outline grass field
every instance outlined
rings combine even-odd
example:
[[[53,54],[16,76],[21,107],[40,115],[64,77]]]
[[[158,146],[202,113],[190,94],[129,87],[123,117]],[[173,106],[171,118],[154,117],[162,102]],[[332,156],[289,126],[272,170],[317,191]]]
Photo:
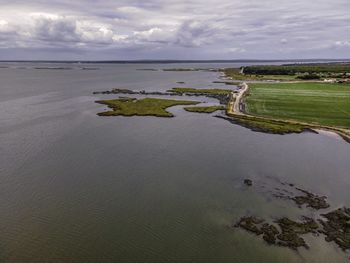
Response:
[[[96,103],[107,105],[113,111],[109,111],[98,113],[99,116],[145,116],[170,117],[173,117],[173,114],[165,110],[169,107],[179,105],[195,105],[201,102],[182,100],[173,100],[165,99],[147,98],[138,100],[134,98],[120,98],[118,99],[110,100],[106,100],[96,101]]]
[[[278,119],[284,119],[295,120],[315,124],[319,124],[323,125],[350,128],[350,85],[346,84],[314,83],[281,83],[271,84],[273,83],[263,84],[249,84],[249,92],[245,100],[247,113],[252,115],[270,117]]]

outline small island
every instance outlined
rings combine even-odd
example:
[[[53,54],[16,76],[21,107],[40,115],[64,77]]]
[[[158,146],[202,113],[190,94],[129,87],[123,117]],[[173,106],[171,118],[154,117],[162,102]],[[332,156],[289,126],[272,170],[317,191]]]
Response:
[[[97,103],[106,105],[113,110],[98,113],[97,115],[102,116],[145,116],[168,117],[174,117],[174,115],[166,110],[168,108],[173,106],[182,105],[195,105],[201,103],[196,101],[180,100],[161,99],[151,98],[138,99],[134,98],[118,98],[120,99],[106,100],[95,101]]]

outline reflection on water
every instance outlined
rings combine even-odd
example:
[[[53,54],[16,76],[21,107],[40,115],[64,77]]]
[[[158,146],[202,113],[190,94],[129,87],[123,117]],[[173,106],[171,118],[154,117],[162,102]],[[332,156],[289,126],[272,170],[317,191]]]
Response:
[[[246,232],[226,227],[243,215],[252,214],[266,218],[287,215],[296,218],[302,214],[314,215],[312,210],[301,210],[288,202],[275,199],[254,187],[248,189],[242,186],[243,178],[251,178],[254,182],[270,185],[271,178],[296,184],[314,192],[327,195],[332,207],[350,206],[349,186],[350,152],[349,144],[325,135],[307,133],[281,136],[256,133],[211,116],[185,112],[181,106],[169,109],[177,116],[172,119],[149,117],[132,117],[101,118],[95,114],[105,108],[93,101],[117,95],[92,95],[93,91],[126,88],[136,90],[163,91],[179,85],[175,82],[184,81],[188,87],[228,87],[222,84],[213,84],[219,75],[214,72],[169,72],[136,70],[150,65],[98,65],[99,70],[56,70],[34,69],[33,65],[26,64],[27,69],[0,68],[0,177],[0,258],[2,262],[279,262],[348,262],[348,256],[332,244],[311,236],[307,237],[311,250],[302,249],[297,253],[285,248],[271,247]],[[222,67],[230,65],[200,65],[200,67]],[[169,65],[152,65],[153,68],[169,68]],[[180,65],[170,67],[190,67]]]

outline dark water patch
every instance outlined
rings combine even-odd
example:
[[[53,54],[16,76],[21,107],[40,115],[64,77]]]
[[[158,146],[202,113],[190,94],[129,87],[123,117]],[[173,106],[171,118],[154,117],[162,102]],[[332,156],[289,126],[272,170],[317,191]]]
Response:
[[[158,69],[150,68],[144,68],[142,69],[137,69],[135,70],[142,71],[158,71]]]
[[[34,69],[41,70],[71,70],[75,68],[70,67],[34,67]]]
[[[220,84],[231,85],[235,85],[236,86],[240,84],[240,82],[236,82],[226,81],[213,81],[214,84]]]
[[[80,69],[85,70],[100,70],[100,68],[94,67],[83,67]]]

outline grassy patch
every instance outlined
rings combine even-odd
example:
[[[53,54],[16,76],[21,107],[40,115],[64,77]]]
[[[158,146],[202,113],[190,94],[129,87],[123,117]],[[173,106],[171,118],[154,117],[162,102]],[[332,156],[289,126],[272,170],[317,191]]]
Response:
[[[226,107],[224,106],[209,106],[205,107],[185,107],[184,109],[189,112],[206,113],[212,113],[219,110],[226,110]]]
[[[258,77],[262,80],[268,80],[285,81],[292,81],[297,80],[297,76],[291,75],[258,75]]]
[[[199,89],[189,88],[175,87],[177,88],[173,88],[167,92],[172,92],[182,94],[186,93],[197,94],[213,94],[220,95],[224,94],[224,95],[228,94],[234,90],[228,89]]]
[[[225,68],[227,69],[223,69],[223,71],[225,74],[225,76],[232,78],[234,80],[259,80],[258,76],[252,75],[246,75],[239,73],[241,72],[239,68]]]
[[[350,128],[350,85],[344,84],[316,83],[300,83],[256,84],[249,84],[249,93],[245,99],[246,105],[246,110],[248,114],[286,120],[294,120],[312,124]]]
[[[242,126],[254,131],[277,134],[300,133],[304,131],[308,128],[302,125],[275,120],[271,120],[263,118],[253,116],[241,115],[230,115],[231,118],[228,118],[219,116],[217,117],[225,119],[231,122]]]
[[[165,110],[169,107],[179,105],[195,105],[199,103],[195,101],[177,100],[161,99],[151,98],[147,98],[138,100],[134,98],[118,98],[120,99],[109,100],[105,100],[97,101],[95,102],[106,105],[113,110],[109,111],[98,113],[99,116],[146,116],[169,117],[173,117],[173,114]]]

